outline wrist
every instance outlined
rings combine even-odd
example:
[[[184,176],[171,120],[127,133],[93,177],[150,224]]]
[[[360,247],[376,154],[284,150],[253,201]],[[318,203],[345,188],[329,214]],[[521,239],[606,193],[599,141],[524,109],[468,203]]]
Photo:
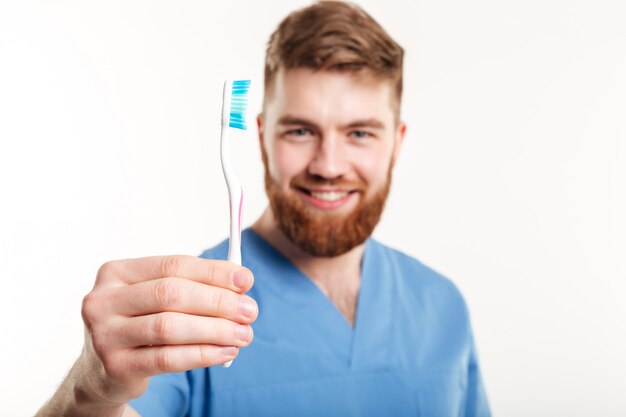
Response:
[[[89,365],[95,362],[87,360],[85,353],[83,353],[70,373],[70,384],[68,393],[71,397],[72,411],[69,415],[74,416],[83,416],[106,417],[121,416],[127,402],[121,400],[117,401],[106,396],[106,384],[101,376],[103,373]]]
[[[72,415],[80,416],[107,417],[121,416],[126,405],[126,402],[118,402],[107,399],[100,395],[94,387],[84,386],[77,383],[72,387],[71,393],[72,397],[71,405],[73,404],[75,414],[69,414]]]
[[[107,400],[96,394],[94,390],[89,387],[88,380],[81,380],[78,375],[77,365],[71,371],[52,398],[42,407],[36,415],[36,417],[55,417],[59,416],[74,417],[121,417],[126,407],[125,403],[117,403]]]

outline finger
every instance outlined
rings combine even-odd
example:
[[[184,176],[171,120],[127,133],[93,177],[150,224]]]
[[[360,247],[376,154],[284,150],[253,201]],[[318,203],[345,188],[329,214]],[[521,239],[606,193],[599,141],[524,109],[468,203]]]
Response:
[[[137,377],[147,377],[159,374],[181,372],[193,369],[218,365],[233,359],[238,355],[239,348],[231,346],[219,346],[207,344],[199,344],[195,345],[166,346],[144,347],[123,351],[123,356],[121,355],[120,366],[133,371]]]
[[[185,313],[202,316],[220,317],[241,323],[252,323],[258,315],[258,307],[256,301],[247,295],[237,293],[227,289],[203,284],[182,278],[162,278],[160,279],[141,282],[122,288],[116,288],[110,298],[115,304],[115,312],[124,316],[132,316],[145,315],[168,311]]]
[[[177,277],[184,278],[205,284],[226,288],[241,293],[248,291],[253,286],[253,277],[250,270],[234,263],[221,260],[210,260],[192,256],[182,255],[170,255],[168,256],[158,256],[111,261],[103,264],[98,272],[97,280],[110,279],[119,283],[132,284],[143,281],[168,277]]]
[[[115,336],[111,342],[115,343],[116,347],[131,347],[192,344],[208,344],[243,347],[249,345],[253,337],[253,332],[251,326],[220,318],[205,317],[173,312],[165,312],[151,315],[128,318],[114,322],[110,331]]]

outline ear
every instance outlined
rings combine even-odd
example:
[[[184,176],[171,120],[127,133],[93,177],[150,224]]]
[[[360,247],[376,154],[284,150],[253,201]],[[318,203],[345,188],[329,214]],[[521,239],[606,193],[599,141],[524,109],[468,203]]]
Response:
[[[262,146],[263,142],[263,114],[261,113],[259,113],[256,118],[257,128],[258,130],[259,140]]]
[[[264,133],[264,120],[263,113],[259,113],[256,119],[258,132],[260,151],[263,163],[267,166],[267,153],[265,148]]]
[[[396,128],[395,137],[394,147],[392,157],[392,166],[395,166],[400,153],[401,146],[404,140],[406,132],[407,127],[406,123],[401,121]]]

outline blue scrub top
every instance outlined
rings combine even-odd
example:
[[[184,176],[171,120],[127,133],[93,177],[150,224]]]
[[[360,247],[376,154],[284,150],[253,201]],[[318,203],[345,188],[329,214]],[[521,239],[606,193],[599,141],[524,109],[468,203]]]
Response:
[[[144,417],[273,416],[490,416],[478,365],[467,308],[461,294],[451,281],[414,259],[371,238],[366,242],[358,300],[355,327],[351,326],[336,307],[317,285],[249,227],[242,233],[242,261],[255,275],[255,283],[248,294],[258,302],[259,318],[253,323],[254,339],[248,347],[242,348],[230,368],[218,366],[152,377],[145,394],[129,403]],[[228,240],[202,253],[201,258],[227,259]]]

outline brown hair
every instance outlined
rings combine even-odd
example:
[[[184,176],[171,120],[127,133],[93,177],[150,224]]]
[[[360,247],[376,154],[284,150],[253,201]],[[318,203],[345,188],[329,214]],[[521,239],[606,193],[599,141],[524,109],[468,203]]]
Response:
[[[396,103],[396,115],[399,111],[402,92],[402,76],[403,50],[372,17],[357,5],[340,1],[320,1],[310,6],[293,12],[284,19],[270,38],[266,52],[264,82],[266,97],[279,70],[287,70],[301,67],[319,70],[352,71],[368,70],[375,76],[391,81],[395,87]]]

